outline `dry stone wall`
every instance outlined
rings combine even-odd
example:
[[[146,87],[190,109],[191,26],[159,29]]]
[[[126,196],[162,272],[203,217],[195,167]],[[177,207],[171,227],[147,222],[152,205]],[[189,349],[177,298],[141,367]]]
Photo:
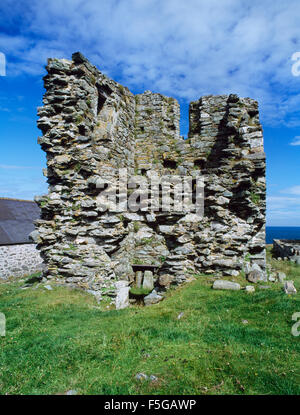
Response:
[[[36,222],[38,248],[47,265],[45,276],[56,281],[83,287],[100,297],[105,293],[113,293],[118,279],[133,283],[135,265],[147,264],[155,267],[155,285],[162,287],[185,281],[195,273],[211,273],[235,275],[255,264],[259,266],[264,276],[265,268],[265,160],[262,130],[260,123],[257,102],[248,98],[240,98],[235,95],[207,96],[190,104],[190,131],[187,141],[180,137],[179,126],[180,109],[177,100],[147,91],[135,96],[128,89],[109,79],[87,61],[80,53],[75,53],[71,61],[63,59],[49,59],[45,79],[44,106],[40,108],[38,125],[44,135],[38,139],[47,156],[47,168],[45,172],[49,185],[49,194],[35,198],[41,209],[41,219]],[[163,176],[164,180],[158,187],[158,201],[162,199],[162,191],[172,176],[197,178],[204,177],[204,216],[199,222],[190,220],[190,214],[184,211],[165,211],[161,208],[155,209],[147,202],[137,211],[127,211],[121,208],[104,212],[100,189],[104,181],[113,187],[120,170],[125,168],[129,177],[141,176],[154,182]],[[119,191],[118,201],[122,202],[124,195]],[[131,190],[126,188],[129,196]]]
[[[273,242],[273,254],[279,258],[283,259],[287,259],[293,262],[300,263],[300,240],[284,240],[274,239]]]

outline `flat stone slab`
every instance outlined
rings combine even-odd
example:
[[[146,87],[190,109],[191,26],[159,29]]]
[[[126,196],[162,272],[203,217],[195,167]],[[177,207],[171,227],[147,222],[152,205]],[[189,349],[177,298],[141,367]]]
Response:
[[[144,273],[143,283],[142,288],[146,290],[153,290],[154,286],[153,273],[151,271],[147,270]]]
[[[137,271],[135,276],[136,280],[136,286],[137,288],[141,288],[142,285],[143,275],[142,271]]]
[[[128,282],[126,281],[117,281],[115,284],[117,292],[116,301],[116,309],[123,309],[129,306],[129,289]]]
[[[238,283],[233,282],[225,280],[216,280],[213,284],[213,289],[226,290],[240,290],[241,288],[240,284]]]

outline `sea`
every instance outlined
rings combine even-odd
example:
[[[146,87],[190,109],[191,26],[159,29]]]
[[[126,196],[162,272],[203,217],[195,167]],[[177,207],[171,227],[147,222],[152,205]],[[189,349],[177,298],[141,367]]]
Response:
[[[273,243],[273,239],[296,239],[300,240],[300,227],[282,227],[266,226],[266,242],[267,244],[271,244]]]

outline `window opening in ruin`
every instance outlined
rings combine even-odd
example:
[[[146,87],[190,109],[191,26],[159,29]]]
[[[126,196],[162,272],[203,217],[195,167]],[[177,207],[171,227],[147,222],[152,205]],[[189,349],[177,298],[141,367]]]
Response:
[[[103,107],[107,98],[111,95],[112,91],[109,86],[106,85],[102,85],[100,89],[100,87],[97,87],[98,91],[98,97],[97,110],[97,114],[99,114]]]
[[[98,97],[97,112],[98,115],[99,113],[103,107],[106,100],[107,99],[103,96],[99,94]]]
[[[177,167],[177,162],[175,160],[165,159],[163,163],[164,168],[173,169],[174,171]]]

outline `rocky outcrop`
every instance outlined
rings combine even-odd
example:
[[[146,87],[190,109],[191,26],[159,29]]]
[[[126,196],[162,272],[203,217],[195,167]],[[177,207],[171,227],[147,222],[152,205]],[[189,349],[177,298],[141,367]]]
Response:
[[[265,157],[263,149],[263,138],[256,101],[234,95],[206,96],[190,104],[190,128],[188,140],[179,136],[179,106],[177,100],[147,91],[135,96],[128,89],[109,79],[87,61],[79,52],[70,60],[49,59],[44,80],[46,90],[43,107],[39,108],[39,127],[44,135],[38,140],[47,157],[47,168],[45,172],[49,185],[49,194],[36,198],[42,213],[36,224],[38,232],[38,248],[47,266],[45,276],[49,279],[81,287],[99,295],[116,291],[116,280],[127,280],[130,285],[135,281],[134,265],[155,266],[153,285],[166,287],[186,281],[191,274],[201,272],[235,276],[255,264],[264,274],[265,270]],[[204,214],[196,220],[194,209],[162,209],[161,201],[176,203],[172,192],[175,188],[174,177],[191,179],[189,208],[195,200],[195,183],[198,178],[204,178]],[[145,197],[149,189],[140,185],[138,209],[127,209],[127,201],[132,191],[132,186],[120,187],[116,197],[109,199],[109,209],[105,210],[101,193],[107,186],[112,190],[121,171],[129,180],[138,176],[154,187],[157,197],[149,202]],[[143,276],[140,269],[137,278],[140,286]]]

